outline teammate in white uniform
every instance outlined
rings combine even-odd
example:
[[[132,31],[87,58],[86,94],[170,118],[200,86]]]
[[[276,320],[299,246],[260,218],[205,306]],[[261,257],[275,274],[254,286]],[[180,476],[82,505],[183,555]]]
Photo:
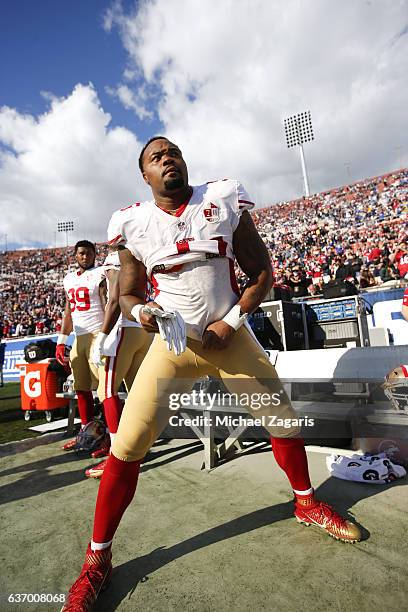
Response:
[[[66,353],[66,343],[69,335],[73,330],[76,336],[73,346],[69,355],[69,359],[74,379],[74,388],[77,394],[78,402],[78,408],[82,429],[94,418],[94,407],[92,389],[98,386],[98,369],[92,362],[90,358],[92,347],[96,337],[103,324],[106,301],[106,283],[103,267],[95,267],[95,245],[85,239],[75,245],[75,257],[79,269],[66,275],[63,282],[66,298],[66,305],[60,333],[58,337],[56,351],[56,359],[65,366],[69,362]],[[73,450],[76,445],[76,438],[64,444],[63,450]]]
[[[141,363],[151,342],[151,335],[146,332],[138,322],[131,321],[120,314],[119,301],[119,278],[120,264],[118,251],[114,250],[108,254],[103,264],[104,272],[107,282],[107,295],[108,299],[103,323],[100,331],[95,341],[91,357],[93,362],[99,369],[98,398],[103,403],[105,418],[109,429],[110,441],[113,442],[119,423],[122,411],[122,404],[117,393],[123,380],[129,391]],[[85,471],[85,475],[90,478],[100,478],[106,466],[106,459],[100,463],[89,468]],[[102,457],[109,454],[109,443],[93,453],[93,457]]]
[[[110,239],[121,245],[120,302],[123,314],[140,322],[147,331],[158,331],[137,374],[126,402],[115,441],[99,487],[93,535],[80,576],[71,588],[63,611],[85,611],[90,609],[111,572],[111,542],[124,512],[135,492],[141,460],[164,428],[171,413],[168,401],[170,392],[183,393],[191,389],[191,380],[206,375],[222,378],[230,392],[269,393],[282,389],[275,370],[262,349],[245,325],[247,316],[259,306],[272,283],[272,272],[268,253],[247,210],[254,205],[236,181],[220,181],[193,188],[189,186],[187,168],[179,148],[166,138],[158,137],[145,144],[139,162],[144,179],[151,188],[155,199],[115,214],[110,224]],[[280,403],[258,410],[252,405],[247,409],[255,416],[271,415],[290,421],[289,426],[265,427],[270,431],[275,458],[287,475],[295,495],[295,515],[298,521],[317,525],[337,539],[353,543],[362,537],[358,527],[342,518],[329,506],[315,499],[310,482],[303,440],[297,437],[299,429],[292,419],[297,416],[282,390]],[[234,294],[229,261],[234,256],[250,280],[240,297]],[[144,290],[146,273],[156,285],[156,300],[146,306]],[[185,347],[182,334],[182,316],[185,320],[188,335]]]

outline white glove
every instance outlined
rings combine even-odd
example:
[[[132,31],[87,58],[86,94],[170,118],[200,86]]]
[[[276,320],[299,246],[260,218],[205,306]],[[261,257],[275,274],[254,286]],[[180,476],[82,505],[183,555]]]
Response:
[[[95,340],[92,351],[91,360],[98,368],[104,365],[103,354],[104,356],[103,347],[104,343],[108,335],[102,332],[99,332]]]
[[[167,347],[170,352],[172,349],[177,356],[184,352],[186,349],[186,330],[185,323],[178,311],[164,311],[158,308],[147,306],[143,308],[144,313],[155,315],[161,338],[167,343]]]

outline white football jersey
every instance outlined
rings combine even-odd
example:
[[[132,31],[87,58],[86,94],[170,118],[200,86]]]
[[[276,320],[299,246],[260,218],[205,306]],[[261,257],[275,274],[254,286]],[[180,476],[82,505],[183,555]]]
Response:
[[[103,266],[105,270],[114,269],[120,269],[120,263],[118,251],[111,251],[106,257],[104,261]]]
[[[252,209],[254,204],[240,183],[234,180],[226,179],[194,187],[190,200],[181,206],[174,216],[159,208],[153,200],[135,204],[117,211],[112,216],[108,230],[108,240],[113,244],[123,244],[140,261],[145,265],[148,277],[155,288],[155,301],[166,310],[178,310],[186,322],[188,336],[199,340],[208,324],[222,318],[238,300],[238,290],[234,272],[233,235],[243,211]]]
[[[71,272],[66,275],[63,281],[64,288],[70,303],[74,331],[77,336],[97,331],[99,331],[102,326],[104,318],[104,312],[100,298],[99,291],[100,284],[104,279],[104,269],[101,265],[87,270],[82,273],[78,271]]]
[[[120,262],[119,255],[118,251],[113,251],[108,254],[104,261],[103,266],[105,272],[109,270],[120,270]],[[135,321],[131,321],[125,317],[121,314],[118,319],[117,326],[122,327],[141,327],[141,325]],[[109,300],[109,282],[108,284],[108,302]]]

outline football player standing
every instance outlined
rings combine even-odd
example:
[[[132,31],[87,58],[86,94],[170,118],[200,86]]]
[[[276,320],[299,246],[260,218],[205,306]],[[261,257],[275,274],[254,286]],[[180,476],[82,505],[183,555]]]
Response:
[[[74,389],[77,395],[78,409],[82,431],[94,418],[94,405],[92,391],[98,384],[98,369],[91,360],[91,351],[96,338],[103,324],[106,301],[106,281],[103,267],[95,265],[96,252],[94,244],[86,240],[78,241],[74,248],[75,259],[79,270],[67,273],[63,281],[66,298],[66,304],[60,333],[57,340],[56,355],[57,361],[65,366],[70,362],[74,380]],[[75,331],[75,340],[68,357],[66,353],[66,343],[71,331]],[[77,446],[77,438],[70,440],[63,446],[63,450],[74,450]]]
[[[112,571],[111,543],[122,516],[135,493],[141,461],[166,425],[171,414],[168,401],[170,392],[187,393],[191,388],[191,380],[207,375],[221,378],[230,392],[245,389],[251,393],[272,393],[281,388],[275,369],[247,327],[246,319],[261,303],[272,283],[272,271],[269,256],[248,212],[254,205],[240,184],[234,180],[222,180],[193,187],[189,185],[187,168],[179,147],[164,137],[155,137],[143,147],[138,163],[145,182],[151,187],[153,199],[113,214],[108,231],[109,239],[121,247],[120,300],[123,315],[141,323],[146,332],[158,331],[132,385],[99,489],[95,513],[93,534],[80,575],[70,589],[63,611],[83,612],[90,610]],[[352,543],[362,538],[359,527],[343,518],[330,506],[316,499],[310,481],[306,454],[296,421],[296,415],[284,391],[278,405],[269,405],[263,412],[250,406],[247,410],[255,416],[274,415],[293,423],[291,427],[269,427],[276,462],[285,471],[294,494],[294,513],[299,522],[317,525],[335,538]],[[234,256],[249,280],[241,296],[238,295],[233,269]],[[156,288],[155,301],[146,304],[144,290],[146,274]]]
[[[124,380],[128,393],[130,389],[139,367],[147,351],[151,341],[151,335],[144,330],[140,323],[127,319],[120,314],[119,299],[119,279],[120,263],[118,253],[115,246],[107,256],[103,265],[107,282],[107,291],[108,299],[103,324],[94,344],[91,359],[99,370],[98,398],[103,403],[105,418],[109,429],[110,441],[113,443],[119,424],[122,411],[122,403],[118,394],[122,382]],[[84,474],[89,478],[101,478],[107,463],[107,459],[100,463],[87,469]],[[109,454],[109,447],[104,446],[93,453],[93,457],[100,457]]]

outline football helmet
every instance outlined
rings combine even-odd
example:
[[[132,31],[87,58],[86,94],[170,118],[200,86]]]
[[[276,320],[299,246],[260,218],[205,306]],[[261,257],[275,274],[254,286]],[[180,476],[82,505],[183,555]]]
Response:
[[[94,420],[90,422],[78,433],[77,438],[76,450],[81,451],[91,452],[95,450],[100,444],[104,440],[106,433],[106,426],[102,421],[98,420]]]
[[[401,365],[394,368],[386,375],[385,380],[382,386],[385,395],[389,399],[395,410],[408,416],[408,365]]]

